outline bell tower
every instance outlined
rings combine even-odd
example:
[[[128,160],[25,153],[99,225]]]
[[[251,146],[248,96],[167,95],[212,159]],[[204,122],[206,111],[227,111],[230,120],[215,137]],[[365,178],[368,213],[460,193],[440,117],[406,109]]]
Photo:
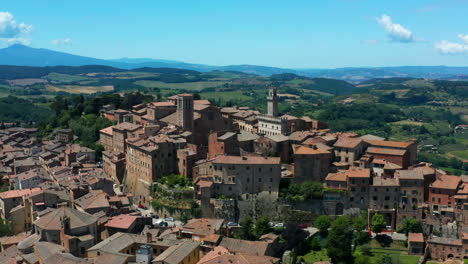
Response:
[[[278,101],[277,88],[272,86],[272,87],[269,88],[267,99],[267,102],[268,116],[276,117],[279,115],[278,106]]]

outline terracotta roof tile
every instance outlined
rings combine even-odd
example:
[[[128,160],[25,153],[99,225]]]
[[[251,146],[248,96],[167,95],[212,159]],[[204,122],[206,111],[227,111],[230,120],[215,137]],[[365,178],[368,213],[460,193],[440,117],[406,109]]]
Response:
[[[411,145],[416,143],[413,142],[401,142],[393,141],[375,140],[368,140],[367,142],[373,146],[384,147],[404,148],[408,148]]]
[[[461,182],[461,177],[457,176],[447,175],[441,175],[429,186],[433,188],[445,189],[456,190]]]
[[[34,188],[32,189],[28,189],[12,190],[0,193],[0,199],[3,199],[16,198],[34,194],[37,192],[39,192],[42,190],[39,188]]]
[[[386,148],[372,147],[368,147],[367,151],[366,152],[370,154],[390,155],[393,156],[404,156],[407,151],[408,150],[400,149],[392,149]]]
[[[122,229],[128,230],[137,220],[138,218],[138,216],[134,216],[128,215],[123,214],[123,215],[116,216],[114,217],[108,222],[104,225],[107,227]]]
[[[409,233],[408,236],[408,242],[417,242],[422,243],[424,242],[424,238],[422,233]]]
[[[359,138],[345,137],[339,137],[337,141],[334,145],[334,147],[347,148],[355,148],[360,144],[364,141],[363,140]]]

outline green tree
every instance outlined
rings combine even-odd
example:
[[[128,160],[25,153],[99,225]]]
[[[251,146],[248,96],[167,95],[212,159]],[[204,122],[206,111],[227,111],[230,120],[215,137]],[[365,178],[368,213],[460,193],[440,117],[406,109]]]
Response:
[[[375,261],[375,263],[382,264],[393,264],[391,257],[388,255],[380,255]]]
[[[0,237],[12,235],[13,233],[13,229],[12,224],[8,222],[3,219],[0,219]]]
[[[272,230],[269,223],[270,223],[270,220],[268,216],[264,215],[263,215],[259,217],[255,224],[254,233],[257,238],[258,238],[263,235],[271,232]]]
[[[322,237],[325,237],[331,225],[331,220],[329,216],[325,215],[320,215],[322,216],[317,217],[315,221],[314,222],[314,226],[320,230],[320,233]]]
[[[360,255],[355,258],[354,264],[371,264],[371,261],[369,256],[364,255]]]
[[[382,214],[375,213],[372,218],[371,226],[373,232],[378,234],[382,232],[385,228],[387,224]]]
[[[354,259],[353,258],[351,246],[352,242],[352,233],[350,229],[350,223],[349,219],[343,216],[339,216],[332,224],[331,227],[330,232],[327,239],[326,246],[327,251],[332,263],[353,263]]]
[[[249,216],[248,215],[241,223],[241,238],[247,240],[252,240],[254,239],[253,230],[253,221],[251,217]]]
[[[358,217],[353,220],[353,229],[356,231],[360,232],[367,228],[367,220],[362,217]]]
[[[409,218],[407,218],[403,220],[402,224],[398,226],[397,231],[397,232],[402,233],[408,234],[409,233],[417,233],[422,232],[422,229],[420,221],[417,219]]]

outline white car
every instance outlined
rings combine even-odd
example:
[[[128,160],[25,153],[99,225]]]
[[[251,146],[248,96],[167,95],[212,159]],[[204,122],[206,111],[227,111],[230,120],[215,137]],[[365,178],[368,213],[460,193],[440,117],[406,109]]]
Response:
[[[174,218],[172,217],[167,217],[166,219],[165,217],[165,221],[170,222],[174,222]]]
[[[273,226],[276,228],[280,228],[284,227],[284,224],[282,223],[277,223]]]

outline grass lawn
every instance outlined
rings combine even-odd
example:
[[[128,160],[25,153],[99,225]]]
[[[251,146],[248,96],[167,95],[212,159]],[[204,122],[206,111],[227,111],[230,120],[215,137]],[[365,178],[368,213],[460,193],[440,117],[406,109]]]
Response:
[[[188,82],[182,83],[166,83],[158,81],[144,80],[140,80],[135,82],[135,84],[143,86],[152,88],[155,87],[162,89],[179,89],[190,90],[199,91],[205,89],[205,88],[216,87],[220,86],[226,83],[227,82],[213,81]]]
[[[312,251],[307,254],[303,256],[299,256],[298,259],[298,260],[302,258],[303,259],[305,263],[312,263],[320,261],[327,261],[329,260],[326,249],[322,249],[321,251]]]
[[[403,241],[393,241],[389,247],[382,247],[376,240],[372,240],[370,244],[371,246],[371,251],[373,255],[371,257],[371,261],[376,264],[376,261],[380,255],[389,255],[392,259],[393,263],[406,264],[417,264],[419,260],[420,256],[408,255],[408,250]]]
[[[449,153],[459,158],[464,160],[468,160],[468,150],[462,150],[458,151],[453,151]]]

